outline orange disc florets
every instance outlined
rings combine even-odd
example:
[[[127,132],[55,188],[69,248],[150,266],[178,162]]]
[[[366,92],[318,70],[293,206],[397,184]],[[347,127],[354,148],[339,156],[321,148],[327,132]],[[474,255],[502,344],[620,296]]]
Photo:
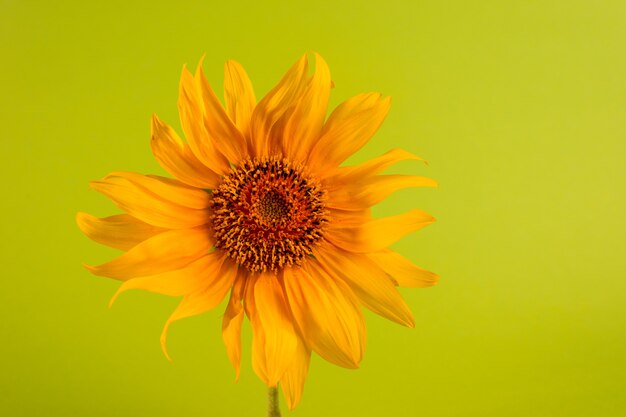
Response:
[[[292,264],[301,264],[304,257],[311,254],[312,247],[321,239],[326,218],[326,212],[323,203],[323,193],[318,184],[302,174],[302,167],[292,165],[288,160],[275,157],[258,160],[245,160],[228,175],[224,177],[219,187],[213,192],[211,207],[215,238],[215,246],[227,252],[230,257],[250,271],[259,272],[270,270],[275,271]]]

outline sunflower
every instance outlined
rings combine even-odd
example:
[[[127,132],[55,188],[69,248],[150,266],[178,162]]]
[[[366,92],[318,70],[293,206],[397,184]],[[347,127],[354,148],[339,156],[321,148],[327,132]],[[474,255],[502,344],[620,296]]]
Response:
[[[258,102],[247,74],[237,62],[229,61],[225,64],[224,106],[210,87],[199,63],[194,75],[184,67],[180,81],[178,108],[186,142],[154,114],[151,121],[151,147],[156,159],[174,178],[117,171],[90,185],[111,199],[125,213],[99,219],[81,212],[76,217],[80,229],[92,240],[125,251],[120,257],[98,266],[86,266],[93,274],[123,281],[112,301],[125,290],[140,289],[184,298],[166,322],[160,339],[165,355],[167,330],[174,321],[216,308],[229,293],[221,329],[228,356],[239,376],[241,350],[240,331],[245,315],[253,327],[252,362],[255,373],[271,388],[281,385],[290,409],[294,408],[301,398],[312,352],[341,367],[357,368],[364,354],[366,330],[362,307],[405,326],[414,327],[413,316],[396,287],[427,287],[436,283],[437,275],[419,268],[387,246],[434,221],[430,215],[417,209],[388,218],[372,219],[370,208],[401,188],[437,186],[434,180],[413,175],[379,175],[388,167],[402,160],[422,160],[410,153],[397,148],[358,166],[340,166],[344,160],[363,146],[379,128],[389,110],[390,100],[376,93],[360,94],[342,103],[326,118],[328,101],[332,83],[326,62],[316,53],[315,68],[310,75],[307,55],[302,56],[271,91]]]

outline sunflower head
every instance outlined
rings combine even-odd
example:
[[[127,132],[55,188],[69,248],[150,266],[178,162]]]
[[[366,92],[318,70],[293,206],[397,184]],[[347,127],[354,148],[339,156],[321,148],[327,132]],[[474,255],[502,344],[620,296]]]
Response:
[[[402,160],[422,160],[410,153],[397,148],[358,166],[341,166],[345,159],[361,148],[377,130],[388,112],[390,100],[377,93],[360,94],[342,103],[327,117],[327,106],[332,83],[326,62],[315,54],[315,69],[310,76],[306,54],[296,62],[276,86],[258,102],[247,74],[239,64],[231,60],[225,65],[224,105],[220,102],[198,64],[195,74],[183,67],[178,105],[185,141],[168,125],[153,115],[151,145],[156,160],[175,178],[116,171],[91,186],[111,199],[124,213],[100,219],[81,212],[77,217],[79,227],[92,240],[124,251],[119,257],[102,265],[86,267],[94,274],[123,281],[113,299],[128,289],[141,289],[184,298],[165,324],[161,339],[165,354],[165,336],[171,322],[213,309],[230,293],[221,329],[228,354],[238,376],[241,353],[240,331],[244,315],[252,322],[252,355],[254,371],[270,388],[280,383],[291,409],[300,401],[312,351],[336,365],[355,369],[362,359],[365,346],[365,326],[362,307],[405,326],[414,327],[413,317],[396,287],[426,287],[435,284],[438,276],[420,268],[387,247],[398,239],[435,221],[429,214],[416,209],[392,217],[373,219],[369,209],[392,193],[403,188],[437,186],[432,179],[410,175],[380,175],[386,168]]]

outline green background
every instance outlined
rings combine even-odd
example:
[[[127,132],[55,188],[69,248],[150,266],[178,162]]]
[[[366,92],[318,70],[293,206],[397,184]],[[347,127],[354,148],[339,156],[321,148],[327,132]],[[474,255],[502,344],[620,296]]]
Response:
[[[439,222],[395,244],[395,248],[422,266],[442,275],[438,287],[403,292],[416,317],[416,329],[405,329],[368,313],[368,349],[360,371],[343,370],[314,357],[302,402],[290,416],[626,416],[626,304],[625,300],[626,124],[626,3],[622,1],[435,1],[199,2],[45,2],[0,0],[2,160],[2,286],[0,290],[0,415],[18,416],[265,416],[265,388],[250,369],[250,327],[244,327],[244,356],[241,380],[236,384],[220,336],[222,306],[209,313],[174,324],[168,342],[174,362],[170,364],[161,353],[158,334],[178,300],[145,292],[125,293],[110,311],[106,306],[118,283],[90,275],[80,264],[104,262],[116,253],[83,237],[73,219],[78,210],[104,216],[118,212],[106,198],[88,189],[88,181],[118,170],[164,173],[150,155],[149,118],[153,111],[180,131],[176,107],[178,78],[184,62],[194,66],[206,51],[205,70],[216,90],[221,91],[224,61],[235,58],[246,67],[260,97],[304,51],[318,51],[328,60],[334,80],[333,106],[359,92],[378,91],[393,97],[392,110],[378,134],[352,161],[361,161],[398,146],[429,159],[430,167],[405,162],[395,170],[436,177],[441,187],[397,193],[375,211],[379,216],[421,207],[437,216]]]

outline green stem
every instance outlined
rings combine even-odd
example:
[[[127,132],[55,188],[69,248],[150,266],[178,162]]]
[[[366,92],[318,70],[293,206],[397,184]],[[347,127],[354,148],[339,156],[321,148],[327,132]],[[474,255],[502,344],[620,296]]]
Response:
[[[268,389],[268,417],[281,417],[279,406],[278,397],[278,390],[277,385],[276,387],[272,387]]]

